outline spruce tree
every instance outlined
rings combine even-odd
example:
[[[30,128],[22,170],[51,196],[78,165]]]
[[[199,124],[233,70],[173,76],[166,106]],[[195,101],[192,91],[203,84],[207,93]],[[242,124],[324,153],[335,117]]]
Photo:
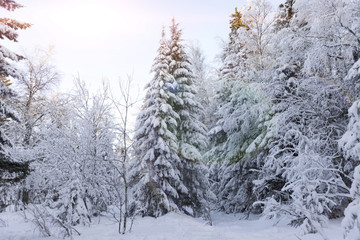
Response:
[[[190,63],[184,47],[181,43],[181,32],[174,20],[170,28],[171,38],[167,40],[163,29],[160,46],[152,68],[155,77],[149,84],[143,108],[137,119],[137,127],[135,147],[136,160],[132,163],[136,166],[132,174],[132,180],[135,184],[134,196],[137,201],[137,214],[156,217],[160,216],[170,211],[179,211],[197,217],[203,217],[210,220],[208,201],[207,200],[211,195],[206,177],[206,170],[201,162],[202,158],[202,151],[206,146],[206,127],[197,119],[198,111],[202,110],[201,106],[195,99],[196,92],[194,86]]]
[[[14,162],[10,150],[13,146],[12,142],[7,136],[5,132],[7,123],[10,121],[20,122],[20,121],[16,114],[9,106],[9,101],[15,94],[9,87],[10,83],[9,80],[2,76],[0,83],[0,184],[6,183],[17,182],[23,179],[27,175],[28,171],[28,164],[20,162]]]
[[[191,208],[190,214],[196,217],[203,217],[210,220],[208,201],[212,194],[209,190],[209,184],[206,175],[206,170],[202,162],[202,156],[208,144],[207,135],[207,130],[204,124],[198,119],[199,113],[203,112],[203,108],[196,98],[197,92],[189,56],[185,51],[185,47],[182,43],[182,31],[173,18],[170,28],[171,37],[169,43],[170,56],[171,60],[169,67],[169,72],[174,78],[178,87],[176,94],[179,100],[174,106],[174,109],[179,115],[177,127],[177,133],[179,152],[183,167],[182,172],[183,182],[189,191],[188,196],[183,197],[181,205]]]
[[[230,22],[230,26],[229,41],[224,47],[222,55],[221,53],[222,66],[220,69],[220,78],[224,81],[232,81],[237,79],[243,75],[246,67],[246,62],[248,51],[246,48],[245,42],[241,39],[240,35],[242,34],[242,31],[248,31],[249,27],[241,12],[235,7],[235,13],[231,14],[229,24]]]
[[[179,116],[174,110],[171,104],[177,100],[173,92],[177,88],[175,80],[168,72],[168,50],[164,30],[163,30],[157,57],[155,59],[152,69],[154,73],[154,78],[147,86],[147,93],[145,97],[145,102],[137,119],[134,148],[136,157],[133,164],[131,175],[131,182],[135,183],[134,190],[134,194],[135,202],[131,210],[140,215],[156,217],[163,215],[171,211],[179,210],[179,196],[188,192],[182,181],[180,170],[182,168],[180,159],[178,155],[178,145],[176,133],[176,129]]]
[[[345,217],[342,222],[342,227],[343,225],[345,231],[343,236],[346,237],[352,230],[355,231],[360,232],[360,163],[359,165],[360,160],[359,156],[360,156],[360,111],[359,113],[360,105],[360,101],[355,101],[349,110],[350,121],[348,125],[347,130],[339,141],[339,146],[343,151],[348,163],[353,171],[352,173],[353,177],[353,181],[351,186],[350,193],[352,201],[344,211]],[[353,165],[356,165],[355,170]]]
[[[7,77],[19,77],[19,72],[10,61],[18,61],[22,59],[21,56],[14,53],[2,46],[0,46],[0,75],[1,79],[0,84],[0,182],[15,182],[24,178],[28,172],[28,164],[18,162],[14,162],[10,153],[9,150],[13,145],[10,139],[6,135],[6,124],[10,121],[15,121],[19,122],[19,119],[9,105],[10,99],[15,96],[15,92],[9,88],[11,84]],[[19,22],[13,19],[5,18],[0,18],[0,39],[8,39],[12,41],[17,41],[18,34],[16,30],[29,28],[30,24]],[[12,0],[2,0],[0,3],[0,7],[4,8],[9,11],[13,11],[18,8],[22,7],[21,5]]]
[[[153,80],[148,88],[145,103],[142,110],[137,119],[137,130],[135,136],[136,142],[134,143],[137,169],[134,176],[137,181],[135,188],[134,196],[138,202],[138,213],[144,216],[158,217],[170,211],[179,210],[178,203],[179,195],[189,192],[182,182],[180,170],[181,166],[181,162],[177,152],[178,147],[176,135],[174,133],[177,124],[178,114],[174,111],[168,101],[175,96],[166,88],[172,87],[173,77],[163,71]]]
[[[182,31],[178,28],[178,24],[176,24],[174,18],[170,29],[171,33],[171,38],[169,44],[171,63],[170,61],[169,72],[174,78],[178,87],[176,94],[179,100],[174,106],[175,111],[179,114],[180,117],[178,127],[179,150],[182,156],[187,158],[201,160],[201,151],[207,147],[207,140],[206,136],[207,132],[206,127],[197,118],[198,113],[203,111],[201,104],[196,99],[196,90],[194,80],[188,55],[186,54],[185,49],[181,42]]]

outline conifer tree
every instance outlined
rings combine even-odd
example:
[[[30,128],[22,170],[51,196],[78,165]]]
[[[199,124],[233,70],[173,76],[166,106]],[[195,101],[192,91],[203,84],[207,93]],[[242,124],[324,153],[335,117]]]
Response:
[[[169,103],[169,100],[175,96],[167,89],[171,88],[174,81],[171,75],[161,71],[157,77],[153,79],[148,88],[143,109],[137,119],[137,130],[134,136],[136,140],[134,144],[136,157],[135,163],[137,166],[135,171],[132,175],[133,181],[136,181],[134,196],[137,202],[137,213],[146,216],[158,217],[170,211],[179,210],[179,195],[189,192],[182,182],[179,167],[181,167],[181,161],[177,153],[178,146],[177,139],[175,134],[178,116]]]
[[[191,215],[198,217],[202,216],[210,220],[208,201],[212,194],[209,190],[209,184],[206,178],[206,171],[202,162],[202,156],[208,144],[207,137],[207,130],[205,126],[199,119],[199,113],[203,112],[203,108],[196,97],[197,92],[189,56],[185,51],[185,47],[182,43],[182,31],[173,18],[170,30],[169,52],[171,60],[169,67],[169,72],[174,78],[177,84],[178,88],[176,95],[179,100],[174,106],[174,109],[179,115],[177,127],[177,133],[179,152],[183,165],[182,174],[184,184],[189,190],[188,196],[182,199],[182,205],[191,208]]]
[[[9,121],[15,121],[20,122],[14,111],[9,106],[9,99],[16,94],[9,87],[11,84],[7,77],[19,77],[19,73],[18,71],[9,60],[18,61],[22,59],[21,56],[14,53],[2,46],[0,46],[0,75],[1,79],[0,84],[0,158],[0,181],[12,182],[21,180],[25,177],[28,171],[28,164],[18,162],[14,162],[7,149],[12,147],[12,143],[5,133],[6,123]],[[16,30],[29,28],[31,24],[19,22],[13,19],[5,18],[0,18],[0,38],[2,39],[6,38],[12,41],[17,41],[18,34]],[[22,7],[21,5],[12,0],[2,0],[0,3],[0,7],[4,8],[9,11],[13,11],[18,8]]]
[[[169,44],[170,56],[171,60],[169,68],[169,72],[174,78],[178,87],[176,94],[179,100],[177,104],[174,104],[174,108],[180,117],[178,127],[179,151],[185,158],[201,160],[201,150],[206,148],[207,144],[206,131],[206,127],[197,118],[197,113],[203,111],[202,107],[195,97],[197,93],[194,83],[194,76],[193,76],[190,63],[189,58],[185,51],[185,47],[183,46],[181,37],[182,32],[173,18],[171,29],[170,27],[171,37]]]
[[[242,34],[241,31],[246,31],[245,32],[249,30],[249,26],[243,16],[243,13],[238,10],[238,8],[235,8],[235,13],[230,15],[231,18],[229,22],[230,24],[229,42],[224,46],[223,52],[221,56],[222,63],[222,67],[220,69],[220,78],[225,81],[234,80],[242,76],[246,67],[245,60],[246,62],[248,52],[245,45],[245,41],[241,41],[240,34]]]
[[[229,102],[218,108],[217,112],[219,119],[216,126],[211,132],[215,142],[207,154],[210,159],[215,162],[214,165],[218,165],[218,169],[211,168],[217,171],[216,175],[212,176],[213,190],[216,194],[218,198],[217,207],[227,212],[241,212],[252,209],[252,203],[256,200],[253,192],[253,182],[257,177],[257,172],[251,170],[258,169],[256,157],[261,156],[261,149],[265,147],[267,143],[268,122],[271,117],[271,106],[269,100],[257,89],[258,85],[254,83],[247,84],[239,79],[234,85],[233,93],[229,97]]]
[[[155,59],[152,69],[154,73],[154,78],[147,86],[147,92],[142,110],[137,118],[137,130],[135,134],[135,141],[134,145],[136,158],[133,162],[134,166],[131,174],[131,182],[135,183],[134,190],[135,205],[133,205],[131,211],[136,211],[135,214],[146,216],[158,217],[170,211],[179,210],[179,195],[189,192],[182,182],[180,170],[181,168],[181,161],[177,153],[178,149],[178,145],[176,133],[176,129],[179,116],[173,109],[172,104],[178,100],[173,92],[177,87],[175,80],[168,72],[169,61],[168,56],[168,49],[164,29],[163,29],[157,56]]]
[[[18,117],[14,110],[9,107],[9,101],[15,94],[9,87],[10,81],[3,76],[1,76],[0,87],[0,143],[0,184],[8,182],[15,182],[19,181],[25,177],[28,172],[28,164],[20,162],[14,162],[12,158],[11,154],[9,150],[13,145],[12,141],[6,136],[5,130],[7,122],[11,121],[20,122]]]
[[[243,77],[246,72],[247,67],[246,62],[248,52],[245,47],[244,42],[240,42],[239,37],[239,32],[242,30],[247,31],[249,27],[241,12],[235,7],[235,13],[230,14],[230,30],[228,43],[226,43],[221,54],[221,58],[222,64],[219,70],[219,82],[220,90],[216,92],[215,100],[214,100],[212,108],[214,109],[218,109],[230,102],[230,97],[233,92],[234,86],[236,89],[235,82]],[[211,150],[222,144],[227,139],[226,132],[220,127],[218,122],[222,117],[220,113],[217,110],[212,119],[213,122],[211,126],[213,128],[210,132],[210,138]],[[211,157],[212,159],[216,159],[217,154]]]
[[[136,168],[132,175],[132,179],[136,182],[134,195],[137,200],[137,213],[146,216],[158,217],[170,211],[180,211],[196,217],[204,217],[210,221],[209,208],[207,200],[211,195],[206,177],[206,171],[201,162],[202,158],[202,151],[206,146],[206,127],[197,119],[198,111],[202,110],[201,106],[195,99],[195,92],[190,63],[184,47],[181,43],[181,32],[173,19],[171,30],[171,38],[167,41],[163,30],[157,57],[155,59],[152,69],[154,73],[154,78],[149,84],[143,108],[137,119],[138,130],[135,135],[136,141],[134,145],[136,157],[135,164]]]
[[[360,232],[360,163],[360,143],[359,139],[360,133],[360,116],[359,112],[360,106],[360,102],[356,100],[349,110],[350,121],[348,125],[347,130],[343,136],[339,141],[339,145],[348,161],[350,166],[351,165],[357,164],[353,172],[353,180],[350,191],[352,201],[345,210],[345,217],[342,222],[345,231],[344,236],[346,237],[352,230]]]

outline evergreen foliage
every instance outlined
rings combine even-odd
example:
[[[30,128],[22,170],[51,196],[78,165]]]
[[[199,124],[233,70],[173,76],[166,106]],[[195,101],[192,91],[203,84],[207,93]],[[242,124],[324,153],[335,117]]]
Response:
[[[189,58],[181,41],[181,31],[173,18],[170,30],[171,35],[169,40],[164,39],[165,35],[163,31],[159,49],[153,65],[154,78],[149,84],[143,108],[137,119],[138,129],[135,136],[136,140],[135,145],[136,163],[139,167],[135,172],[133,177],[137,181],[134,195],[139,201],[138,211],[144,216],[160,216],[170,211],[181,211],[192,216],[203,217],[210,220],[208,200],[211,196],[206,177],[206,171],[202,164],[202,151],[207,145],[206,128],[198,119],[198,113],[202,108],[195,98],[196,92]]]
[[[360,0],[284,0],[275,14],[266,0],[250,0],[230,15],[230,33],[220,55],[221,64],[217,70],[217,92],[213,91],[213,77],[198,46],[187,49],[178,23],[173,18],[169,30],[163,26],[158,50],[151,69],[152,79],[146,86],[146,95],[136,122],[135,142],[129,146],[127,131],[116,125],[106,91],[92,96],[81,81],[76,84],[77,91],[70,95],[46,97],[40,94],[41,88],[58,78],[51,67],[42,71],[29,61],[28,78],[14,67],[13,62],[23,58],[0,46],[0,208],[26,196],[36,217],[50,220],[65,230],[67,237],[77,232],[74,226],[91,224],[95,216],[107,210],[121,223],[121,217],[149,216],[158,217],[173,211],[204,218],[211,224],[210,209],[230,213],[262,214],[270,218],[286,218],[291,225],[299,227],[302,234],[318,233],[326,240],[323,228],[329,219],[343,217],[345,237],[352,231],[360,230],[360,169],[359,165],[360,111],[359,95],[360,65]],[[1,18],[0,38],[17,41],[17,30],[29,28],[29,24]],[[13,101],[14,96],[9,77],[19,77],[21,100]],[[22,7],[13,0],[0,1],[0,6],[9,11]],[[32,191],[18,191],[11,183],[24,181],[24,188]],[[14,125],[24,119],[24,128],[20,129]],[[13,109],[21,109],[21,119]],[[39,97],[42,108],[37,108],[36,102]],[[46,227],[44,231],[49,236],[53,234]],[[132,202],[128,214],[127,201]],[[23,159],[31,159],[31,163],[24,163]],[[127,186],[132,194],[127,195]],[[127,230],[124,222],[123,233]]]
[[[349,110],[350,121],[348,125],[347,130],[339,141],[339,146],[343,151],[350,165],[350,169],[354,169],[353,174],[353,180],[350,191],[352,201],[345,210],[345,217],[342,222],[344,229],[344,238],[348,235],[350,231],[354,230],[360,232],[360,170],[359,163],[360,159],[359,148],[360,144],[359,139],[360,128],[359,101],[355,101]],[[357,165],[354,170],[355,163]]]
[[[15,93],[10,87],[11,83],[8,77],[19,77],[19,72],[11,61],[18,61],[22,59],[22,57],[10,51],[4,47],[0,46],[0,125],[0,189],[4,198],[2,196],[0,200],[1,207],[4,207],[1,205],[6,205],[10,202],[5,199],[7,194],[3,192],[9,190],[5,184],[9,184],[23,180],[29,172],[29,168],[28,163],[26,163],[21,159],[16,158],[12,152],[14,144],[6,132],[9,128],[9,123],[14,122],[20,122],[20,119],[10,105],[14,99]],[[13,19],[4,18],[0,18],[0,38],[2,39],[6,38],[16,42],[18,35],[17,30],[29,28],[31,24],[21,23]],[[4,8],[9,11],[12,11],[22,6],[11,0],[2,0],[0,3],[0,7]]]

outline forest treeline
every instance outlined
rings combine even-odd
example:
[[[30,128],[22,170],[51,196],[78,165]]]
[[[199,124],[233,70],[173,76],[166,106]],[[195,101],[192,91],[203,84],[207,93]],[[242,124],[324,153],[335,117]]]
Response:
[[[151,68],[152,76],[146,87],[146,95],[138,115],[133,133],[128,112],[137,104],[131,95],[131,80],[121,84],[115,95],[106,84],[97,94],[91,94],[80,78],[75,81],[74,92],[66,94],[48,94],[60,77],[49,61],[51,52],[39,51],[33,56],[21,56],[1,47],[0,70],[1,75],[0,122],[0,208],[4,210],[11,206],[31,212],[33,220],[45,236],[60,235],[64,237],[77,234],[76,224],[90,225],[95,217],[103,212],[109,212],[119,224],[119,233],[126,233],[137,215],[158,217],[172,211],[206,219],[211,225],[211,211],[230,213],[261,214],[270,218],[288,217],[291,225],[298,227],[303,234],[316,233],[327,239],[323,229],[329,219],[343,217],[344,237],[351,231],[360,231],[360,49],[360,0],[287,0],[275,9],[265,0],[251,0],[230,15],[228,37],[224,43],[219,58],[219,67],[211,69],[199,47],[185,44],[179,24],[173,19],[169,28],[163,28],[156,57]],[[16,30],[31,26],[7,19],[0,19],[0,37],[16,40]],[[0,6],[10,10],[22,7],[12,1],[0,1]],[[14,61],[23,62],[22,71],[15,67]]]

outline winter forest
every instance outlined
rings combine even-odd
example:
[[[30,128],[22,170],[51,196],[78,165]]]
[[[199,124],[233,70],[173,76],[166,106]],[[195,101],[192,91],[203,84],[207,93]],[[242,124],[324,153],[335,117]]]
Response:
[[[179,225],[192,221],[208,231],[217,227],[220,220],[235,216],[236,225],[283,224],[283,229],[291,232],[293,238],[277,233],[259,238],[234,235],[196,236],[190,233],[182,238],[162,238],[161,228],[154,239],[351,239],[360,240],[360,0],[284,0],[278,7],[265,0],[249,0],[229,13],[228,38],[224,40],[215,66],[209,65],[200,47],[188,44],[183,36],[182,22],[173,17],[159,33],[159,44],[146,87],[145,99],[137,99],[131,92],[132,78],[119,83],[119,92],[114,92],[105,81],[101,89],[93,94],[82,79],[76,77],[72,92],[65,94],[55,91],[60,78],[55,66],[50,63],[51,49],[39,50],[27,55],[15,53],[0,44],[0,239],[18,239],[9,233],[12,216],[31,225],[30,235],[20,239],[80,239],[84,231],[91,231],[104,221],[112,222],[106,229],[113,229],[117,234],[109,238],[97,237],[93,239],[149,239],[135,235],[142,223],[150,228],[156,221],[173,222]],[[21,30],[31,29],[31,24],[7,18],[0,18],[0,38],[16,42]],[[13,0],[0,0],[0,6],[7,11],[15,11],[22,6]],[[135,109],[138,113],[135,124],[129,114]],[[334,225],[338,234],[336,238],[330,233]]]

